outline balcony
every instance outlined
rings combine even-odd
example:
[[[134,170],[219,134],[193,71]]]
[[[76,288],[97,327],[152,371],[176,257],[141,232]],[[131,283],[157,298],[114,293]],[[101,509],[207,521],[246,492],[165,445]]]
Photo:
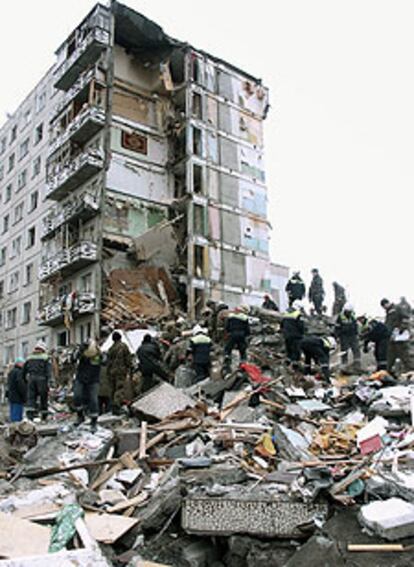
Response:
[[[53,87],[66,91],[70,88],[82,72],[96,62],[103,51],[109,46],[110,40],[110,34],[108,30],[100,27],[96,27],[85,31],[79,31],[75,40],[76,46],[73,51],[61,65],[56,70],[54,74],[55,80]]]
[[[53,237],[59,228],[65,224],[80,220],[84,222],[96,215],[99,210],[99,196],[86,192],[73,198],[62,205],[57,207],[48,214],[43,220],[42,234],[41,239],[45,240]]]
[[[80,154],[75,158],[63,164],[57,163],[49,163],[48,167],[53,170],[48,174],[46,193],[46,197],[55,200],[60,200],[74,188],[83,184],[94,175],[103,169],[104,165],[104,153],[102,149],[96,148],[90,148]]]
[[[98,260],[98,249],[96,244],[90,241],[82,241],[70,247],[63,249],[51,258],[44,259],[41,264],[39,270],[39,278],[42,282],[47,280],[58,274],[63,278]]]
[[[93,67],[81,75],[72,86],[62,97],[53,110],[50,120],[54,121],[70,103],[76,99],[87,99],[91,84],[98,85],[105,89],[105,76],[104,72],[95,67]]]
[[[53,154],[58,149],[69,140],[80,144],[84,143],[91,138],[105,126],[105,111],[101,108],[97,106],[91,106],[85,105],[85,108],[78,114],[75,117],[65,130],[61,133],[50,143],[49,150],[49,155]]]
[[[41,308],[38,315],[38,321],[39,325],[55,326],[64,322],[66,317],[70,321],[83,315],[90,314],[94,312],[96,308],[96,297],[94,293],[90,292],[75,292],[55,298]]]

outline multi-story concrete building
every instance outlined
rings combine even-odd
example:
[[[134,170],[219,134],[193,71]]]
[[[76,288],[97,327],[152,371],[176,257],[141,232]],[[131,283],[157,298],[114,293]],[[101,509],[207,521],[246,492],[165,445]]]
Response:
[[[287,276],[287,268],[271,266],[269,255],[270,226],[267,217],[267,196],[263,152],[263,123],[268,107],[268,93],[261,81],[213,56],[167,36],[158,25],[123,5],[113,1],[109,7],[98,4],[57,50],[57,63],[12,119],[3,127],[0,139],[6,138],[2,160],[5,172],[1,187],[3,203],[1,247],[8,245],[0,272],[0,281],[4,280],[2,329],[6,361],[16,354],[27,336],[47,335],[52,328],[52,346],[64,346],[98,333],[101,326],[129,319],[125,302],[151,286],[136,275],[135,283],[131,283],[140,266],[156,266],[160,277],[167,272],[179,291],[181,305],[194,317],[209,298],[231,304],[260,304],[264,290],[278,298]],[[28,178],[19,195],[14,188],[8,197],[7,188],[29,164],[33,171],[40,155],[39,183]],[[20,228],[12,226],[21,197],[32,207],[32,193],[37,190],[40,196],[33,212],[24,212]],[[38,271],[32,283],[13,292],[18,265],[24,282],[29,259]],[[157,283],[154,301],[168,302],[168,286],[162,278]],[[25,335],[19,323],[27,318],[29,300],[34,308]],[[10,258],[18,245],[13,243],[20,233],[22,240],[20,257]],[[44,87],[47,93],[37,116],[35,108]],[[38,321],[44,332],[33,322],[39,292]],[[17,140],[10,142],[15,121],[17,125]],[[29,118],[25,113],[29,106],[33,110]]]

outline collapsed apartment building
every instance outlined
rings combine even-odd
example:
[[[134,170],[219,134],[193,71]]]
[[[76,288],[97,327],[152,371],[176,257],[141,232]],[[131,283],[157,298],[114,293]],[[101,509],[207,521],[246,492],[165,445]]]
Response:
[[[263,154],[263,122],[269,107],[267,90],[258,79],[213,56],[168,36],[157,24],[116,1],[107,7],[98,3],[58,49],[56,63],[48,75],[57,95],[50,101],[44,208],[48,210],[42,219],[41,254],[39,265],[39,323],[53,332],[52,346],[62,347],[100,333],[100,328],[138,323],[142,314],[160,316],[171,303],[193,318],[197,317],[207,300],[222,301],[232,306],[242,303],[259,304],[265,291],[283,303],[282,291],[288,275],[288,269],[271,263],[269,254],[270,226],[267,216],[267,194]]]

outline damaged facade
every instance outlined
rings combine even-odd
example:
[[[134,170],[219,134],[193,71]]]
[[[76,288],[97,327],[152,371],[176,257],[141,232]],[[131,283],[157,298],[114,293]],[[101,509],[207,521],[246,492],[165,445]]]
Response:
[[[168,37],[158,25],[116,1],[109,8],[98,4],[58,49],[56,64],[47,76],[56,93],[47,102],[48,122],[44,127],[48,142],[42,224],[38,227],[42,242],[38,268],[39,286],[39,323],[53,332],[52,346],[64,346],[99,334],[102,326],[139,320],[139,308],[149,296],[161,314],[171,301],[192,316],[197,316],[209,298],[233,306],[241,303],[260,304],[265,291],[284,303],[279,294],[287,278],[287,268],[272,265],[269,256],[270,225],[267,216],[267,194],[263,153],[263,123],[268,107],[268,93],[261,81],[206,53]],[[138,294],[137,303],[131,302],[131,294]],[[160,279],[161,271],[169,275]],[[126,280],[140,283],[127,285]]]

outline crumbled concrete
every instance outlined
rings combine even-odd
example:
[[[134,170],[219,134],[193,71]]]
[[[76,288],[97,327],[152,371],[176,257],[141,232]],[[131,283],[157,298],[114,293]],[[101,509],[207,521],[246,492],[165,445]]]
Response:
[[[391,541],[398,540],[407,537],[414,536],[414,505],[407,502],[399,498],[391,498],[387,500],[372,502],[362,507],[358,516],[362,525],[366,527],[371,531],[384,538]]]
[[[178,411],[181,411],[189,407],[195,407],[195,401],[180,390],[167,383],[162,383],[140,398],[132,405],[133,410],[141,414],[157,419],[161,420]]]

